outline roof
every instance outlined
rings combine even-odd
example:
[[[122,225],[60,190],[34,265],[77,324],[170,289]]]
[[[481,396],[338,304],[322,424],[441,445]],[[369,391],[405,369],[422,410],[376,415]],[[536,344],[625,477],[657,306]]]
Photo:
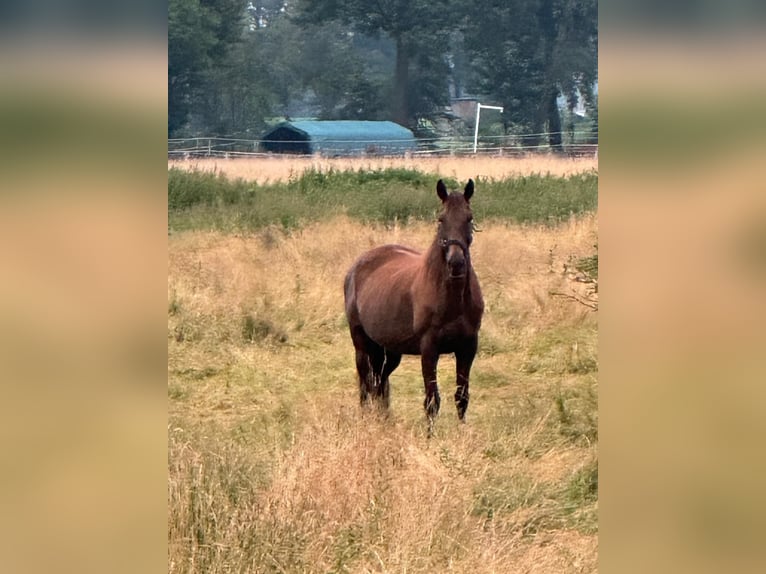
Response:
[[[321,153],[331,155],[351,155],[369,152],[378,153],[401,153],[415,148],[416,142],[414,135],[410,130],[390,121],[359,121],[345,120],[335,121],[308,120],[302,121],[283,122],[273,128],[263,136],[265,148],[271,151],[282,151],[302,153]]]

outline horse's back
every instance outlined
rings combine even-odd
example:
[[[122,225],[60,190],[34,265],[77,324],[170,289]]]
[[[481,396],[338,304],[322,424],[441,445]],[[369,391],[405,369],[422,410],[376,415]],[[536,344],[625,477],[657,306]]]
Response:
[[[383,274],[391,274],[395,275],[412,271],[416,268],[422,256],[420,252],[406,246],[391,244],[378,247],[364,253],[357,259],[348,272],[345,279],[345,293],[347,301],[372,275]]]
[[[376,247],[364,253],[356,260],[349,273],[360,267],[368,267],[375,268],[390,262],[400,262],[418,259],[422,254],[421,252],[412,248],[406,246],[395,244],[388,244]]]

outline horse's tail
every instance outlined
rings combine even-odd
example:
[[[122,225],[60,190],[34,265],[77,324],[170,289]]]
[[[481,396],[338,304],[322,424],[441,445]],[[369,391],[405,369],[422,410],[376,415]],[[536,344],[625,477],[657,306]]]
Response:
[[[355,278],[357,265],[355,263],[347,273],[344,280],[344,298],[346,315],[349,317],[355,304],[356,285]]]

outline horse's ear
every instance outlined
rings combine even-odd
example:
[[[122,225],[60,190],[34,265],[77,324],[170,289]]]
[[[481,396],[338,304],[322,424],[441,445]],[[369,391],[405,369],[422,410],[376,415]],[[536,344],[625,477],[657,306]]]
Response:
[[[448,196],[448,192],[444,183],[443,180],[439,179],[437,183],[437,194],[442,201],[443,202],[447,200]]]
[[[468,182],[465,187],[464,192],[464,197],[468,202],[472,196],[474,192],[474,183],[472,179],[469,179]]]

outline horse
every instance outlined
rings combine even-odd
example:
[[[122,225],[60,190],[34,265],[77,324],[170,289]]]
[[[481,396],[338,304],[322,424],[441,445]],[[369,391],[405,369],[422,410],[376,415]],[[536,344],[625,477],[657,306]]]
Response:
[[[442,205],[436,235],[428,250],[424,252],[405,246],[392,244],[380,246],[364,253],[353,264],[344,279],[345,311],[355,352],[361,404],[376,401],[387,411],[390,403],[389,377],[399,364],[403,355],[420,355],[425,393],[424,408],[428,423],[429,436],[433,434],[434,420],[440,409],[440,396],[437,381],[437,364],[441,354],[454,354],[456,359],[456,391],[454,396],[459,420],[464,423],[469,400],[469,376],[478,345],[478,338],[484,307],[480,285],[471,261],[470,252],[474,229],[470,200],[474,192],[474,182],[470,178],[462,192],[448,192],[441,178],[435,188]]]

